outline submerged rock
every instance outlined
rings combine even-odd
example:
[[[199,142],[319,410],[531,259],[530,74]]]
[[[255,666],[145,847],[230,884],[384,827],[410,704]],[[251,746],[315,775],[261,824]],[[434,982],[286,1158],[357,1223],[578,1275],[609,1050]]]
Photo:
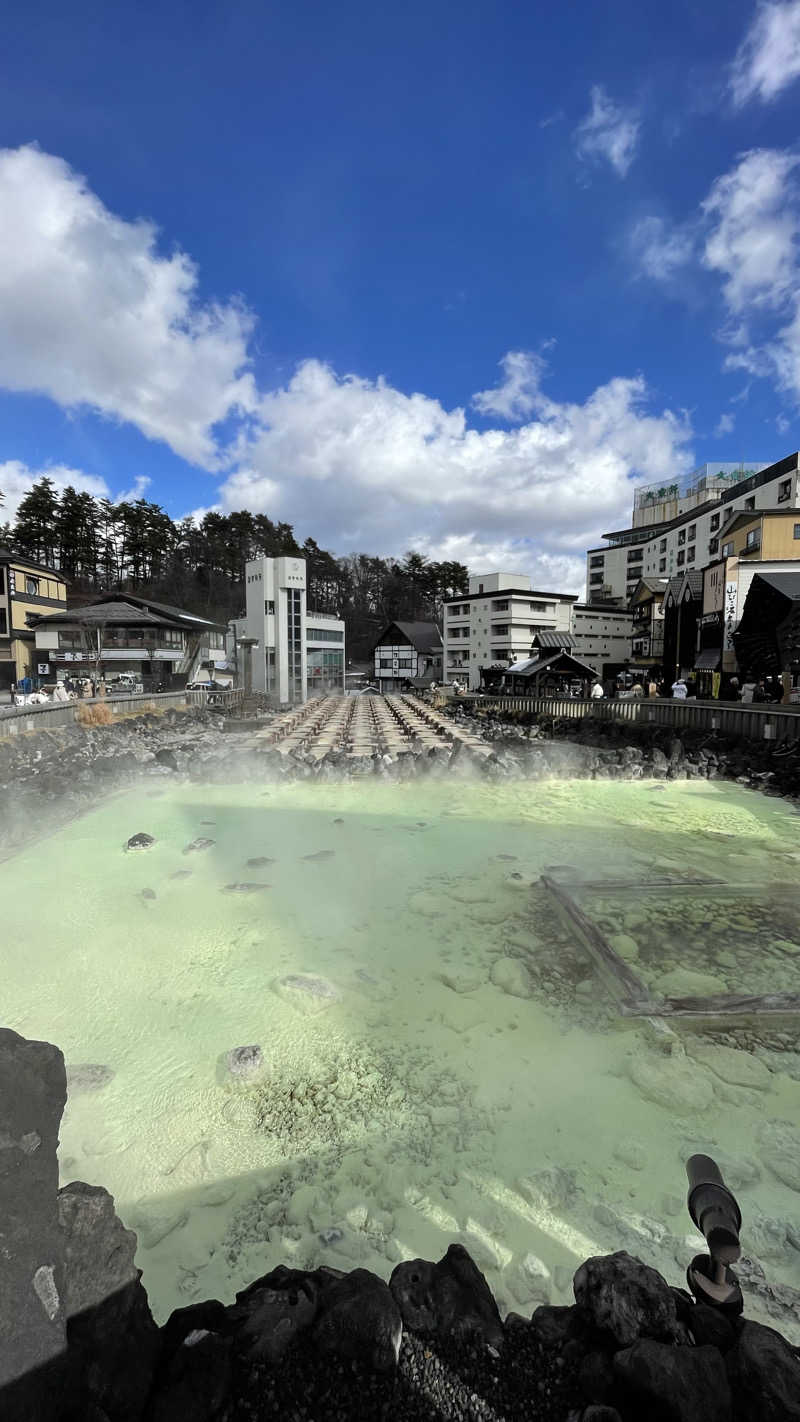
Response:
[[[222,892],[229,894],[237,894],[242,895],[258,893],[271,887],[270,885],[264,883],[250,882],[235,882],[224,886]]]
[[[724,1082],[761,1091],[769,1091],[773,1082],[772,1074],[763,1061],[747,1052],[719,1044],[693,1041],[689,1037],[685,1048],[695,1060],[700,1062]]]
[[[763,1161],[777,1178],[794,1190],[800,1192],[800,1131],[789,1123],[782,1121],[768,1121],[761,1127],[758,1136]]]
[[[186,854],[203,851],[213,846],[215,842],[213,839],[205,837],[197,837],[184,848],[183,853]]]
[[[342,999],[341,993],[330,981],[318,975],[307,973],[294,973],[278,978],[273,985],[273,989],[279,997],[304,1013],[319,1013]]]
[[[83,1063],[66,1066],[67,1091],[69,1096],[97,1091],[106,1086],[113,1078],[115,1073],[110,1066],[102,1064]]]
[[[257,1076],[263,1071],[264,1061],[262,1049],[259,1045],[248,1045],[235,1048],[228,1051],[225,1058],[228,1071],[233,1077],[241,1079],[249,1079]]]
[[[131,851],[142,850],[152,846],[155,842],[154,837],[146,832],[138,832],[129,838],[126,844],[126,850]]]
[[[266,856],[259,856],[247,859],[246,863],[246,867],[251,868],[255,868],[264,867],[275,863],[275,860]]]
[[[493,984],[507,994],[526,999],[532,997],[534,988],[531,976],[526,966],[520,959],[504,957],[496,960],[491,969],[490,977]]]
[[[714,1089],[711,1079],[703,1068],[689,1062],[682,1056],[649,1055],[635,1055],[629,1060],[628,1067],[630,1078],[645,1098],[677,1114],[688,1115],[708,1109],[714,1098]]]
[[[320,862],[334,857],[336,851],[329,849],[324,849],[301,857],[306,862]]]
[[[662,996],[668,998],[702,997],[728,993],[732,990],[723,979],[709,974],[701,973],[682,967],[678,967],[663,975],[657,981],[657,989]]]

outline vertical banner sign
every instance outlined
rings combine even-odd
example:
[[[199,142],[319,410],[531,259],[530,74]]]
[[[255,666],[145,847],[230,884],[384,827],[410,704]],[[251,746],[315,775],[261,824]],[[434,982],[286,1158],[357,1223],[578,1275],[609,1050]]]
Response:
[[[727,581],[725,587],[724,620],[725,624],[724,639],[724,651],[729,652],[735,649],[733,634],[736,628],[737,620],[738,581]]]

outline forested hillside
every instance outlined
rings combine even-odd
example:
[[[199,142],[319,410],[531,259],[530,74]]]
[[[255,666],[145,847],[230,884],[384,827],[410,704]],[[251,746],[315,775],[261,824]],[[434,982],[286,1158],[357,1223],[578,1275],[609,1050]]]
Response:
[[[71,601],[109,588],[149,593],[152,597],[225,622],[244,610],[244,562],[255,556],[299,555],[307,560],[308,607],[341,614],[347,623],[348,660],[363,658],[380,628],[391,619],[440,619],[443,599],[467,589],[467,568],[458,562],[434,562],[411,550],[396,560],[360,553],[336,558],[308,535],[301,542],[291,525],[245,511],[226,514],[208,512],[198,524],[188,517],[175,523],[159,505],[143,499],[114,503],[68,487],[59,495],[50,478],[39,479],[21,503],[16,520],[0,528],[0,545],[60,568],[69,582]]]

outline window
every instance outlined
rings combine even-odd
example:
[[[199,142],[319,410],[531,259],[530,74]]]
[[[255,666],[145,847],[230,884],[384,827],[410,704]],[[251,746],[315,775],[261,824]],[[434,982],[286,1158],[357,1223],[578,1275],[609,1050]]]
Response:
[[[0,594],[3,594],[5,590],[5,569],[0,566]]]
[[[666,553],[667,547],[667,542],[666,538],[662,538],[660,542],[659,547],[659,553]]]
[[[676,561],[678,566],[682,566],[685,562],[685,551],[682,550],[677,553],[677,557]]]
[[[719,546],[719,538],[709,540],[708,549],[709,554],[716,554],[718,550]]]
[[[691,542],[695,540],[696,536],[696,525],[691,525],[688,530],[688,541]]]
[[[718,529],[720,524],[720,515],[721,514],[717,513],[712,516],[710,522],[710,530],[714,531]]]
[[[690,563],[695,561],[696,551],[696,545],[687,550],[687,562]]]
[[[747,550],[760,548],[761,538],[760,528],[748,531],[746,538],[746,546]]]
[[[604,577],[603,572],[590,574],[589,581],[590,585],[598,585],[603,583]]]
[[[59,630],[58,635],[58,646],[62,649],[81,649],[83,642],[82,631],[75,629],[69,629],[67,630]]]
[[[481,595],[484,591],[484,584],[479,582],[478,591]]]
[[[781,482],[778,489],[778,502],[783,502],[789,500],[791,496],[791,479],[788,479]],[[2,589],[0,585],[0,592]]]
[[[604,555],[595,555],[590,558],[590,568],[602,568],[604,565]]]
[[[627,555],[627,562],[629,563],[642,560],[644,556],[644,548],[637,548],[629,551]]]
[[[39,580],[38,578],[26,576],[25,583],[25,589],[27,595],[34,596],[39,596]]]
[[[501,637],[506,637],[510,635],[510,630],[508,625],[503,625],[500,624],[492,626],[492,638]]]
[[[659,560],[659,572],[661,573],[666,571],[667,563],[666,557]]]
[[[793,538],[796,540],[800,540],[800,523],[794,523]]]
[[[492,611],[508,611],[509,607],[509,600],[502,600],[500,601],[493,601],[492,606]]]
[[[275,604],[274,600],[265,600],[265,614],[270,615],[274,615],[275,611]]]
[[[5,608],[0,608],[0,636],[6,636],[8,631],[7,624],[7,613]]]
[[[679,547],[685,544],[686,540],[686,529],[681,529],[678,534],[677,542]]]
[[[532,601],[530,605],[530,610],[535,612],[544,613],[555,613],[555,604],[543,602]]]
[[[734,552],[734,545],[732,540],[722,545],[722,558],[732,557]]]
[[[411,659],[402,659],[398,661],[398,670],[410,670],[412,667],[412,663]]]
[[[334,629],[306,627],[306,641],[321,641],[342,643],[344,632]]]
[[[387,659],[381,657],[379,665],[381,669],[385,669],[392,670],[392,662],[391,658]]]
[[[299,589],[288,589],[286,594],[287,602],[287,660],[289,687],[289,701],[294,702],[303,701],[302,671],[301,602],[301,594]]]
[[[755,510],[755,496],[751,496],[745,500],[744,509],[747,511],[751,511]]]

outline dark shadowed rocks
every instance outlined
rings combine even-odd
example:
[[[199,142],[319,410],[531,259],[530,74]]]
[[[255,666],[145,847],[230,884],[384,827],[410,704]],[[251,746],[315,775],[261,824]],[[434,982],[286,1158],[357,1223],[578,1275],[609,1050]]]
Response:
[[[322,1295],[313,1334],[314,1341],[323,1352],[359,1362],[378,1371],[387,1371],[397,1365],[402,1337],[402,1318],[397,1302],[385,1282],[367,1270],[357,1269],[331,1285]]]
[[[614,1374],[625,1395],[625,1411],[653,1422],[731,1422],[731,1396],[723,1360],[717,1349],[711,1346],[678,1348],[649,1338],[642,1338],[631,1346],[616,1353],[613,1360]]]
[[[126,844],[126,851],[140,851],[151,847],[155,842],[154,837],[146,832],[138,832],[130,837]]]
[[[675,1340],[679,1335],[675,1300],[667,1283],[656,1271],[624,1251],[588,1259],[577,1271],[573,1280],[576,1303],[585,1320],[599,1333],[614,1341],[619,1348],[629,1346],[641,1338]]]
[[[735,1348],[728,1353],[725,1360],[733,1397],[733,1422],[797,1422],[800,1417],[800,1351],[791,1347],[781,1335],[771,1328],[747,1320],[743,1325]]]
[[[391,1276],[389,1287],[399,1306],[404,1325],[413,1329],[461,1339],[471,1338],[478,1342],[498,1347],[502,1344],[503,1331],[498,1309],[485,1278],[462,1245],[451,1244],[443,1258],[435,1265],[422,1260],[407,1261],[397,1266]]]

